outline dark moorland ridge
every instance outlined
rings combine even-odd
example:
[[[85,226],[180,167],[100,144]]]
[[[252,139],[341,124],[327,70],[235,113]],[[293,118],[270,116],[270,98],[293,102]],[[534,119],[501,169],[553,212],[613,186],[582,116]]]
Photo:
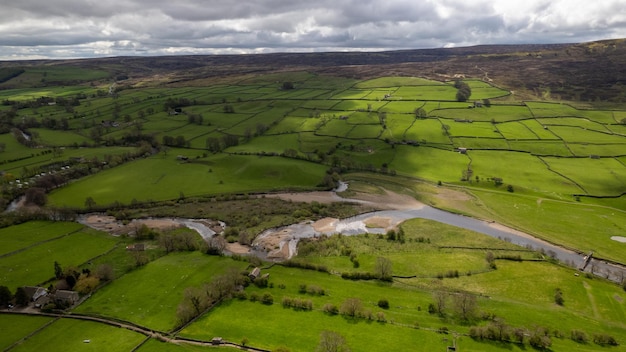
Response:
[[[488,79],[493,83],[536,96],[548,91],[554,99],[621,103],[626,102],[626,39],[618,39],[576,44],[483,45],[471,47],[372,52],[281,53],[246,55],[212,55],[145,57],[118,57],[75,60],[0,62],[0,67],[34,65],[73,65],[88,68],[108,69],[113,74],[136,79],[167,73],[170,83],[186,84],[200,78],[220,77],[288,70],[306,70],[362,79],[385,75],[403,75],[420,76],[435,79],[450,79],[460,76]]]

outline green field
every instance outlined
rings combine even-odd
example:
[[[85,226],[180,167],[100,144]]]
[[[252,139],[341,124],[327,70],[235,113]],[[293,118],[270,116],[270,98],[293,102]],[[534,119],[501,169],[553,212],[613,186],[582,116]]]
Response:
[[[126,164],[83,179],[52,193],[50,197],[51,204],[79,207],[84,206],[86,197],[92,197],[97,204],[104,205],[118,201],[129,205],[132,199],[145,200],[164,200],[178,198],[182,192],[185,196],[212,195],[228,193],[262,192],[277,189],[304,189],[314,187],[322,181],[325,170],[323,166],[301,161],[294,161],[278,157],[219,155],[200,159],[196,162],[185,163],[176,159],[177,153],[186,151],[172,150],[166,156],[160,155]],[[194,161],[198,152],[186,155]]]
[[[19,286],[34,285],[42,284],[50,279],[54,278],[54,261],[58,262],[62,267],[82,265],[89,260],[114,248],[118,240],[110,236],[90,229],[74,232],[64,236],[56,237],[51,241],[29,247],[24,247],[24,251],[14,252],[0,259],[0,281],[13,291]],[[70,224],[65,226],[63,232],[76,227]],[[46,227],[44,237],[53,237]],[[50,231],[55,231],[56,224]]]
[[[245,264],[223,259],[219,257],[212,257],[196,253],[176,253],[159,259],[140,269],[126,275],[102,289],[87,302],[78,307],[77,312],[102,315],[118,318],[136,323],[159,331],[169,331],[177,325],[176,310],[183,297],[183,292],[186,287],[199,286],[210,281],[215,276],[223,272],[229,267],[244,268]]]
[[[72,222],[26,221],[56,217],[58,209],[71,212],[101,211],[126,223],[135,217],[192,216],[234,221],[225,225],[229,240],[249,240],[268,227],[331,216],[330,206],[247,196],[257,194],[329,190],[337,179],[349,180],[347,196],[370,201],[391,191],[446,210],[499,223],[574,250],[624,264],[626,246],[610,238],[626,234],[626,110],[616,105],[573,102],[523,101],[505,89],[477,79],[465,79],[473,92],[467,101],[457,101],[454,82],[396,75],[362,80],[306,71],[287,71],[264,75],[250,73],[206,79],[188,77],[178,82],[123,80],[114,95],[108,92],[113,72],[47,63],[25,68],[25,72],[1,85],[0,184],[3,208],[35,184],[47,190],[45,205],[2,215],[7,227],[0,229],[0,284],[14,292],[19,286],[51,283],[56,261],[64,268],[93,269],[109,263],[116,278],[97,290],[71,312],[127,321],[167,333],[181,325],[176,313],[188,287],[200,287],[231,268],[247,274],[249,262],[197,252],[167,252],[163,247],[165,232],[146,239],[148,264],[140,265],[124,246],[136,240],[126,235],[115,237]],[[291,351],[314,351],[324,329],[342,334],[353,351],[443,351],[455,341],[462,351],[529,351],[529,337],[538,326],[547,327],[554,351],[619,351],[626,342],[626,294],[621,286],[552,261],[545,255],[503,241],[431,221],[413,219],[401,224],[405,240],[391,241],[383,235],[333,236],[300,243],[296,261],[326,268],[327,272],[254,262],[270,275],[267,288],[251,284],[199,317],[176,335],[208,341],[216,336],[270,351],[284,345]],[[20,341],[11,351],[41,350],[154,351],[200,350],[199,346],[167,344],[132,331],[94,322],[3,314],[0,318],[0,348],[5,349]],[[526,343],[486,342],[469,338],[471,326],[488,326],[502,319],[511,327],[524,329]],[[381,256],[393,263],[392,281],[342,279],[341,274],[374,273]],[[323,312],[325,305],[341,306],[349,297],[362,300],[364,317],[355,318]],[[456,298],[473,296],[477,307],[470,318],[462,319]],[[591,338],[600,332],[616,337],[619,347],[599,347]],[[283,307],[284,298],[311,300],[312,310]],[[570,331],[583,330],[591,340],[584,345],[570,340]],[[440,313],[428,310],[441,296],[448,301]],[[324,289],[324,295],[301,292],[302,285]],[[272,294],[273,304],[265,304],[250,298]],[[556,304],[556,289],[563,293],[564,304]],[[379,307],[379,300],[389,300],[389,307]],[[295,89],[281,88],[290,81]]]
[[[69,319],[60,319],[48,326],[13,349],[15,351],[31,351],[36,350],[59,351],[127,351],[131,350],[145,339],[144,335],[127,330],[99,323]]]

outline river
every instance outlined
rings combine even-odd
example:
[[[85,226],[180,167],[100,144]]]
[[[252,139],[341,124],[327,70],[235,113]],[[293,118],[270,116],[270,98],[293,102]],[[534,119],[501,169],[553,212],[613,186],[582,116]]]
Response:
[[[552,256],[561,262],[577,268],[583,264],[585,255],[550,243],[527,234],[492,223],[444,211],[425,205],[418,209],[404,210],[388,210],[371,212],[340,220],[335,223],[332,229],[324,231],[316,231],[312,223],[300,223],[265,231],[258,236],[253,243],[253,247],[266,237],[276,233],[288,233],[287,238],[281,242],[280,246],[289,246],[289,257],[297,253],[297,244],[300,239],[323,235],[341,234],[346,235],[354,235],[366,233],[386,233],[385,229],[377,227],[370,227],[366,225],[367,219],[380,218],[390,219],[391,224],[398,224],[408,219],[419,218],[432,220],[484,234],[505,241]],[[609,263],[592,258],[585,270],[619,283],[626,274],[626,267]],[[264,255],[257,250],[256,254]]]

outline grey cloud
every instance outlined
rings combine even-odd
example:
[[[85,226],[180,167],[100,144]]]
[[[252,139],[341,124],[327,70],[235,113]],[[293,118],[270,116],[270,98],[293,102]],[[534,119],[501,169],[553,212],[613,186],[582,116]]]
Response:
[[[399,0],[376,1],[370,0],[277,0],[228,2],[221,0],[52,0],[44,2],[37,0],[20,0],[4,4],[0,16],[0,59],[41,56],[46,57],[87,57],[103,55],[159,55],[171,53],[204,53],[349,50],[377,50],[510,43],[548,43],[586,41],[626,36],[626,2],[619,0],[605,0],[593,3],[581,0],[528,0],[521,2],[502,0],[449,0],[427,1]]]

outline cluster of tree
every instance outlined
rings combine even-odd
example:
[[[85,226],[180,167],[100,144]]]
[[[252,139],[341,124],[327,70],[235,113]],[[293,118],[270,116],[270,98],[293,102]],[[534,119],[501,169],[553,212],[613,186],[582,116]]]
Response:
[[[513,343],[524,344],[527,338],[529,344],[534,348],[541,350],[547,349],[553,344],[548,329],[544,327],[538,327],[531,330],[524,328],[517,328],[509,326],[502,318],[494,318],[487,326],[472,326],[469,331],[469,336],[476,340],[484,340]]]
[[[287,81],[286,81],[282,83],[281,88],[283,90],[291,90],[295,89],[293,82]]]
[[[471,95],[471,89],[468,84],[460,80],[456,80],[458,81],[455,81],[454,86],[457,90],[456,96],[456,100],[460,102],[464,102],[468,100]]]
[[[202,245],[201,240],[198,235],[191,230],[185,229],[169,231],[158,235],[158,243],[165,249],[166,253],[177,251],[195,251],[201,249]]]
[[[162,138],[162,143],[164,146],[177,147],[188,147],[190,142],[186,140],[184,136],[180,135],[176,137],[168,136],[170,135],[164,135]]]
[[[266,292],[261,295],[255,292],[254,292],[250,295],[249,300],[252,302],[260,302],[263,304],[268,305],[272,305],[274,301],[274,299],[270,292]]]
[[[197,101],[195,99],[191,100],[185,97],[173,98],[169,97],[164,104],[164,111],[168,111],[175,108],[179,108],[188,106],[197,105]]]
[[[315,350],[315,352],[350,352],[351,350],[343,336],[336,332],[330,331],[323,331],[320,335],[320,341],[318,345]]]
[[[323,265],[318,265],[311,263],[306,262],[293,259],[291,259],[281,263],[281,264],[287,267],[296,267],[304,269],[312,270],[316,271],[330,273],[329,268]]]
[[[203,123],[204,118],[203,118],[202,114],[195,114],[189,113],[191,114],[187,114],[189,123],[192,124],[202,125]]]
[[[59,263],[55,261],[54,264],[54,269],[55,279],[58,280],[55,288],[60,289],[74,290],[82,294],[87,294],[93,291],[97,288],[101,281],[111,281],[114,277],[114,272],[112,266],[108,264],[102,264],[98,266],[94,272],[86,268],[80,270],[75,267],[68,267],[63,269]]]
[[[416,108],[414,112],[415,114],[415,118],[418,119],[423,119],[429,116],[428,115],[427,111],[422,107],[418,107],[420,108]]]
[[[45,106],[53,104],[67,108],[70,107],[81,106],[80,100],[86,99],[87,97],[84,93],[80,93],[74,96],[64,97],[58,97],[54,98],[45,96],[30,100],[23,100],[15,101],[6,99],[2,101],[2,105],[6,106],[10,106],[17,110],[29,108],[36,108]]]
[[[302,294],[308,294],[318,296],[322,296],[326,294],[326,291],[322,288],[316,285],[311,285],[301,284],[300,283],[298,292]]]
[[[22,68],[18,68],[6,67],[4,68],[0,68],[0,83],[3,83],[8,81],[20,75],[26,71]]]
[[[228,113],[230,114],[235,112],[233,105],[229,104],[225,104],[223,107],[223,111],[224,113]]]
[[[206,139],[206,148],[210,151],[214,153],[220,152],[226,148],[233,146],[237,146],[239,143],[239,137],[234,135],[226,134],[220,138],[214,137],[210,137]]]
[[[405,243],[405,234],[404,229],[400,227],[398,231],[396,231],[393,229],[387,231],[386,236],[387,240],[390,241],[394,242],[396,241],[400,243]]]
[[[452,293],[443,291],[436,291],[433,295],[434,303],[430,303],[428,308],[429,314],[438,314],[443,317],[448,316],[450,307],[455,316],[462,322],[469,322],[475,319],[476,317],[478,306],[476,296],[465,292],[456,292]]]
[[[184,290],[183,298],[180,304],[178,305],[176,315],[181,326],[190,321],[212,306],[216,303],[232,297],[237,292],[238,288],[245,284],[245,276],[241,273],[233,269],[222,275],[216,277],[211,281],[200,287],[189,287]]]
[[[295,310],[309,311],[313,309],[313,305],[312,300],[308,299],[293,298],[287,297],[283,297],[282,302],[282,306],[286,308],[292,308]]]

